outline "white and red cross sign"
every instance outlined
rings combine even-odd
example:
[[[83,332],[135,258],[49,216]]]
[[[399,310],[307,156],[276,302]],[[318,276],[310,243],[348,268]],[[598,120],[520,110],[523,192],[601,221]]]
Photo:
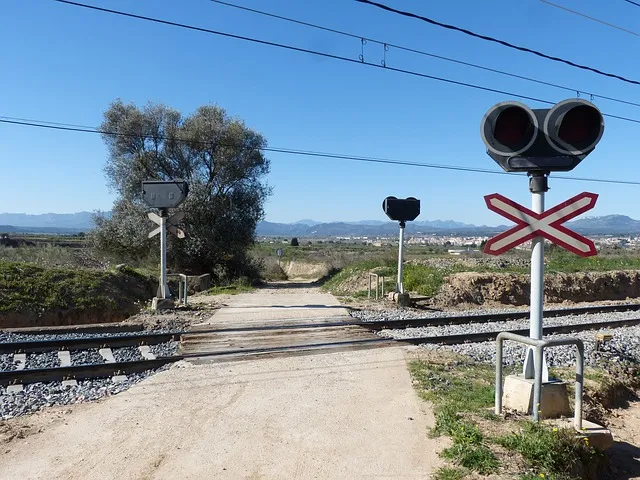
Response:
[[[563,223],[593,208],[599,195],[593,193],[583,192],[556,206],[539,214],[499,194],[495,193],[484,197],[488,208],[502,216],[511,220],[518,225],[490,239],[484,249],[484,254],[499,255],[537,236],[541,236],[558,245],[580,256],[585,257],[596,255],[597,251],[593,242],[581,235],[563,226]]]

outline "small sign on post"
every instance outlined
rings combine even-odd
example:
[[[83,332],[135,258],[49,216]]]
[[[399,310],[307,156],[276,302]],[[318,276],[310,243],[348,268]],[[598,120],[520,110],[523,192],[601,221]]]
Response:
[[[167,250],[166,241],[166,235],[167,231],[179,238],[184,238],[185,234],[183,230],[179,229],[175,225],[184,218],[184,212],[178,212],[168,218],[168,209],[177,207],[184,201],[188,193],[188,184],[182,180],[163,181],[153,180],[153,181],[142,181],[142,195],[144,200],[149,206],[160,210],[160,216],[150,211],[148,214],[149,219],[160,226],[152,230],[148,235],[148,239],[160,233],[160,240],[161,256],[160,261],[161,265],[160,280],[160,296],[164,299],[170,298],[170,292],[167,283],[167,278],[166,255]]]
[[[283,253],[283,249],[279,248],[276,250],[276,254],[278,257],[278,264],[280,268],[280,262],[284,252]]]

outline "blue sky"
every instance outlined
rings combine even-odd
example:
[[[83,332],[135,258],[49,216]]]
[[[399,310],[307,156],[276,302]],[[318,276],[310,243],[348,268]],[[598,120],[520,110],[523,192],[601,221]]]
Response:
[[[149,101],[165,103],[187,114],[203,104],[218,104],[267,137],[270,146],[493,169],[500,169],[486,154],[479,133],[479,121],[490,106],[511,97],[456,86],[389,71],[78,8],[45,0],[3,0],[0,10],[0,116],[98,126],[109,103],[117,98],[142,105]],[[420,220],[449,219],[492,225],[506,223],[486,208],[482,196],[496,191],[528,206],[530,201],[526,178],[311,158],[269,153],[273,168],[267,179],[274,191],[265,208],[268,221],[385,219],[380,203],[387,195],[420,197],[422,206]],[[399,16],[349,0],[229,0],[235,3],[450,57],[640,103],[640,88]],[[0,212],[62,213],[109,208],[114,198],[107,188],[102,170],[108,153],[99,135],[63,132],[0,124],[0,159],[4,179]],[[532,0],[413,2],[406,0],[384,0],[387,4],[640,81],[640,65],[636,60],[640,39]],[[90,0],[86,3],[355,58],[360,54],[360,41],[259,16],[203,0],[171,1],[167,0]],[[570,174],[582,177],[640,180],[637,156],[640,125],[606,118],[605,134],[597,149]],[[392,49],[386,55],[387,65],[557,101],[576,95],[571,93]],[[585,190],[601,194],[593,215],[620,213],[639,218],[640,187],[551,179],[547,207]],[[558,0],[562,5],[640,32],[640,9],[620,0]],[[601,111],[640,119],[640,109],[594,98]],[[365,45],[365,60],[377,63],[383,58],[381,45]],[[524,101],[536,109],[545,105]]]

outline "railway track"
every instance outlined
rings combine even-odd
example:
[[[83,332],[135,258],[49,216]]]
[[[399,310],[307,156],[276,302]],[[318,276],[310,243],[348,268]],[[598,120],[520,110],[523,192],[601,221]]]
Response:
[[[23,355],[21,364],[18,369],[0,371],[0,385],[19,385],[40,382],[79,380],[90,378],[118,376],[152,370],[183,359],[206,358],[240,358],[279,354],[291,354],[295,352],[327,351],[333,349],[381,347],[400,344],[439,344],[450,345],[494,340],[503,329],[473,333],[421,336],[397,339],[365,333],[387,329],[402,329],[427,326],[432,327],[496,322],[529,318],[527,311],[486,315],[456,316],[399,320],[357,321],[265,325],[182,331],[165,333],[134,332],[121,335],[106,336],[102,335],[62,338],[0,342],[0,355]],[[105,363],[78,365],[65,364],[58,367],[44,368],[24,368],[25,354],[48,352],[67,352],[87,349],[101,349]],[[150,356],[148,346],[187,338],[192,342],[207,336],[213,336],[217,342],[212,349],[168,356]],[[627,326],[640,325],[640,318],[549,326],[544,329],[545,335],[569,333]],[[549,310],[545,312],[545,317],[552,317],[640,310],[640,304],[629,304]],[[114,361],[110,348],[137,347],[146,352],[145,359],[131,361]],[[323,332],[322,341],[308,341],[314,337],[304,333]],[[505,330],[519,334],[528,334],[528,328]],[[267,337],[276,341],[263,343]],[[350,333],[342,339],[341,334],[346,331]],[[34,333],[42,335],[44,331],[40,330]]]

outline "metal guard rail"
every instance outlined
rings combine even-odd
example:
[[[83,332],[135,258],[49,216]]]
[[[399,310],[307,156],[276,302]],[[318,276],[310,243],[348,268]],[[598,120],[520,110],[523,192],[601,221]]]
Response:
[[[505,339],[528,345],[533,347],[535,351],[534,358],[535,366],[534,393],[532,409],[532,414],[534,421],[538,422],[540,418],[540,407],[542,384],[542,368],[543,352],[546,347],[553,347],[567,345],[575,345],[577,349],[574,419],[575,429],[581,430],[582,426],[583,396],[584,370],[584,344],[581,340],[569,338],[565,339],[558,339],[538,340],[507,332],[501,332],[496,339],[497,354],[496,363],[496,382],[495,405],[495,414],[500,416],[502,409],[502,401],[503,343]]]

